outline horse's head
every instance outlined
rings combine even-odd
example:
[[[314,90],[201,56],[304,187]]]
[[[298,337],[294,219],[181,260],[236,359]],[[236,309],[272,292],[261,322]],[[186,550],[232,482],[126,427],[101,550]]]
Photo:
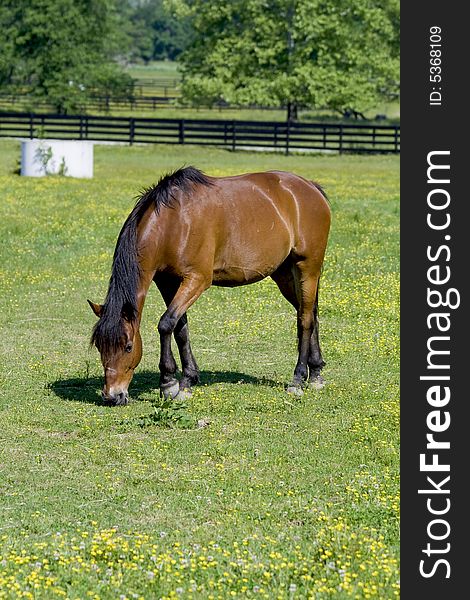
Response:
[[[137,320],[129,316],[126,310],[123,310],[118,322],[107,323],[103,315],[103,306],[92,302],[88,300],[89,305],[99,320],[93,332],[92,341],[99,350],[104,370],[105,381],[102,396],[105,401],[118,405],[124,405],[128,403],[128,388],[134,374],[134,370],[140,362],[142,355],[142,342]]]

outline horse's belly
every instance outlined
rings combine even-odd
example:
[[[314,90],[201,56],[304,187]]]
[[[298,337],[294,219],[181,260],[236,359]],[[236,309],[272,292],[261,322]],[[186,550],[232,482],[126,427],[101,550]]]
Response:
[[[289,205],[280,208],[271,200],[251,189],[245,194],[237,197],[237,202],[228,200],[227,204],[219,214],[213,265],[213,284],[223,286],[235,286],[253,283],[271,275],[288,256],[293,246],[294,238],[294,229],[292,222],[295,215],[290,214]]]
[[[224,248],[215,258],[213,272],[213,285],[233,287],[257,282],[271,275],[288,256],[291,248],[288,239],[282,240],[277,239],[272,245],[266,238],[256,245],[242,242],[236,247],[228,243]]]
[[[212,284],[216,286],[229,287],[234,287],[254,283],[263,279],[271,274],[276,269],[274,268],[260,271],[247,267],[228,266],[215,269],[214,268]]]

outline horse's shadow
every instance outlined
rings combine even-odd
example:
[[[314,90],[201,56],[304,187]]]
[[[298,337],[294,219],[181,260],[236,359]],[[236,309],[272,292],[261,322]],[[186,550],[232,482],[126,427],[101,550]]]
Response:
[[[103,377],[75,377],[77,378],[62,379],[52,382],[48,387],[55,395],[65,400],[105,406],[100,394],[103,384]],[[229,371],[208,371],[202,370],[200,374],[200,385],[210,385],[218,383],[230,383],[235,384],[244,383],[274,387],[279,387],[280,383],[269,378],[252,376],[244,373]],[[142,395],[159,388],[159,374],[148,371],[143,371],[134,375],[130,390],[132,400],[139,400]]]

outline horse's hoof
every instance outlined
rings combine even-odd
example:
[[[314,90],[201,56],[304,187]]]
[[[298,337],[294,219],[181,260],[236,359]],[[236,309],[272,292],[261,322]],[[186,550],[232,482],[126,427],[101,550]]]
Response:
[[[315,390],[319,390],[323,388],[326,384],[326,381],[320,374],[313,379],[309,381],[309,389]]]
[[[303,391],[302,387],[299,385],[292,384],[287,387],[287,393],[298,397],[302,396],[304,392]]]
[[[179,393],[179,382],[175,379],[165,384],[160,385],[160,392],[163,396],[165,400],[170,399],[174,399]]]
[[[183,388],[185,389],[179,389],[179,391],[177,395],[176,395],[174,399],[178,401],[182,401],[185,402],[191,399],[192,395],[192,391],[188,388]]]

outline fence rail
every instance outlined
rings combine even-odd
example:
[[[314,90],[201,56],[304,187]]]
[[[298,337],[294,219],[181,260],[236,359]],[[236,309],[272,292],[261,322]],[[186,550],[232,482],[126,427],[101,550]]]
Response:
[[[400,153],[400,127],[369,124],[346,124],[216,120],[136,118],[132,117],[102,117],[83,115],[36,114],[9,112],[0,112],[0,137],[14,137],[27,138],[40,137],[130,143],[149,143],[215,145],[232,149],[243,148],[277,149],[285,152],[294,151],[327,151],[343,153]]]
[[[88,99],[83,108],[87,110],[106,111],[114,110],[133,111],[139,110],[144,111],[156,110],[163,107],[168,107],[178,99],[176,96],[165,95],[141,96],[137,96],[119,98],[111,96],[94,96]],[[33,106],[42,110],[47,114],[47,110],[53,110],[52,105],[44,100],[33,99],[27,95],[21,96],[17,96],[5,94],[0,94],[0,111],[5,112],[21,112],[26,113]]]

